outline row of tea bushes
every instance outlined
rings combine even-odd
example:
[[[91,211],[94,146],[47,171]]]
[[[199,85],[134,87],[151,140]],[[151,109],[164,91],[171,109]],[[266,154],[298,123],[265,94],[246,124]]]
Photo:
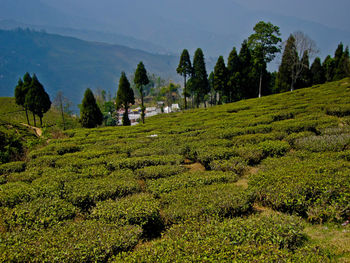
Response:
[[[252,216],[246,219],[232,219],[221,221],[212,220],[200,221],[189,221],[173,226],[163,235],[162,239],[151,242],[140,246],[133,252],[124,252],[114,258],[114,262],[330,262],[329,255],[326,251],[319,250],[317,247],[309,247],[305,245],[307,239],[303,232],[303,227],[301,223],[297,218],[286,216],[278,216],[268,217]]]
[[[264,204],[280,211],[292,213],[307,217],[312,222],[317,222],[334,221],[341,222],[350,217],[350,161],[340,160],[341,154],[331,153],[297,153],[278,159],[275,158],[266,160],[263,164],[264,170],[255,175],[251,175],[250,186],[257,195],[259,200]]]

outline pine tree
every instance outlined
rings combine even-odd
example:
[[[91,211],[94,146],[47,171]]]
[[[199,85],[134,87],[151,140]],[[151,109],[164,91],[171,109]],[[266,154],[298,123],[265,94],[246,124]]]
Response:
[[[128,115],[129,106],[135,103],[134,93],[130,86],[130,83],[127,78],[124,71],[123,73],[122,71],[121,76],[119,82],[119,86],[117,94],[116,103],[116,105],[117,109],[124,108],[125,112],[123,116],[123,125],[126,126],[130,126],[131,124]]]
[[[138,90],[139,90],[141,97],[141,119],[142,123],[144,123],[145,113],[144,100],[143,87],[149,83],[149,81],[146,70],[142,61],[138,65],[135,73],[134,82],[135,83]]]
[[[329,55],[325,58],[325,59],[322,65],[324,73],[325,73],[325,78],[327,82],[329,82],[333,81],[335,73],[336,68],[335,67],[335,62],[333,58]]]
[[[337,64],[337,65],[335,69],[335,73],[334,80],[340,80],[348,76],[349,76],[349,51],[348,46],[343,53],[338,63],[336,62],[334,63]],[[336,60],[336,58],[334,59]]]
[[[49,96],[46,92],[42,84],[40,83],[35,74],[34,74],[32,78],[32,82],[30,92],[34,94],[30,96],[34,98],[34,102],[32,102],[32,110],[34,114],[38,115],[40,119],[40,124],[42,128],[42,120],[44,113],[45,113],[49,110],[51,106],[51,102]]]
[[[235,47],[234,47],[230,53],[228,58],[227,69],[228,78],[227,87],[229,91],[230,95],[230,97],[229,102],[241,100],[239,99],[243,98],[239,88],[240,79],[239,81],[240,71],[240,60]]]
[[[323,84],[325,81],[325,74],[323,68],[321,64],[321,59],[318,57],[316,57],[310,69],[311,75],[311,85]]]
[[[243,99],[252,98],[256,92],[254,89],[254,79],[251,78],[251,70],[253,66],[254,62],[253,63],[251,52],[248,46],[248,44],[247,40],[244,40],[242,44],[241,49],[239,54],[240,66],[240,82],[239,87],[240,85],[240,90]]]
[[[96,100],[91,90],[89,89],[88,88],[85,92],[84,97],[82,102],[81,111],[80,113],[81,117],[80,121],[81,121],[83,127],[88,128],[94,128],[102,124],[103,118],[101,111],[96,102]]]
[[[187,84],[186,79],[187,76],[191,76],[193,70],[192,67],[191,63],[190,56],[187,49],[184,49],[181,55],[179,64],[177,68],[177,73],[184,77],[184,106],[186,110],[187,108],[187,100],[186,98],[188,94],[186,84]]]
[[[191,82],[193,92],[194,92],[196,99],[196,103],[197,109],[203,100],[205,95],[209,92],[208,77],[207,75],[205,63],[203,51],[199,48],[198,48],[195,53],[193,63],[193,69],[192,84]]]
[[[17,85],[15,89],[15,98],[16,104],[22,106],[25,110],[27,122],[28,125],[30,125],[28,114],[28,110],[26,106],[25,105],[25,99],[27,90],[25,89],[24,84],[21,78],[20,78]]]
[[[278,72],[276,82],[276,86],[275,90],[278,92],[284,92],[289,90],[294,84],[292,80],[293,70],[294,70],[293,66],[295,61],[298,59],[298,55],[296,49],[295,43],[295,39],[293,35],[292,36],[291,34],[286,43],[282,57],[282,61]]]
[[[301,62],[304,68],[300,77],[297,81],[296,86],[296,88],[303,88],[311,86],[311,74],[309,60],[309,56],[307,51],[305,51],[301,60],[303,61]]]
[[[230,95],[228,94],[227,85],[227,71],[224,60],[222,56],[220,56],[214,68],[214,90],[219,93],[219,104],[220,104],[224,102],[228,102]]]
[[[216,99],[217,95],[215,90],[214,87],[214,73],[213,71],[209,74],[208,81],[210,92],[210,104],[211,106],[216,104]]]

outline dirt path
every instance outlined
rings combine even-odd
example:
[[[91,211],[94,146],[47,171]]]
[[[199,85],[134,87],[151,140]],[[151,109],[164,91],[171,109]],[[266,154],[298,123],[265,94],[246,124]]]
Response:
[[[33,130],[37,136],[37,137],[41,137],[42,135],[42,129],[40,128],[36,128],[38,127],[31,126],[27,124],[21,123],[23,125]]]

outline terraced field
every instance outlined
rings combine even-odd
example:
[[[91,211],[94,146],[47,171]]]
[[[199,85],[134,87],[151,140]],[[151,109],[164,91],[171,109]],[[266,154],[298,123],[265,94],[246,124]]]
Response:
[[[0,262],[26,262],[232,262],[350,262],[350,228],[346,223],[350,216],[350,78],[341,81],[297,91],[210,108],[157,116],[147,119],[147,123],[140,126],[66,130],[64,139],[52,140],[44,147],[29,153],[26,161],[0,165]]]

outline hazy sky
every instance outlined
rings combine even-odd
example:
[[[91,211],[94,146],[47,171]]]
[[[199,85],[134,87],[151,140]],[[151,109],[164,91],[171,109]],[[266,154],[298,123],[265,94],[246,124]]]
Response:
[[[240,4],[240,5],[258,10],[262,10],[272,12],[283,15],[296,17],[317,22],[332,27],[350,31],[350,21],[349,17],[350,7],[350,0],[281,0],[232,0],[232,1]]]

